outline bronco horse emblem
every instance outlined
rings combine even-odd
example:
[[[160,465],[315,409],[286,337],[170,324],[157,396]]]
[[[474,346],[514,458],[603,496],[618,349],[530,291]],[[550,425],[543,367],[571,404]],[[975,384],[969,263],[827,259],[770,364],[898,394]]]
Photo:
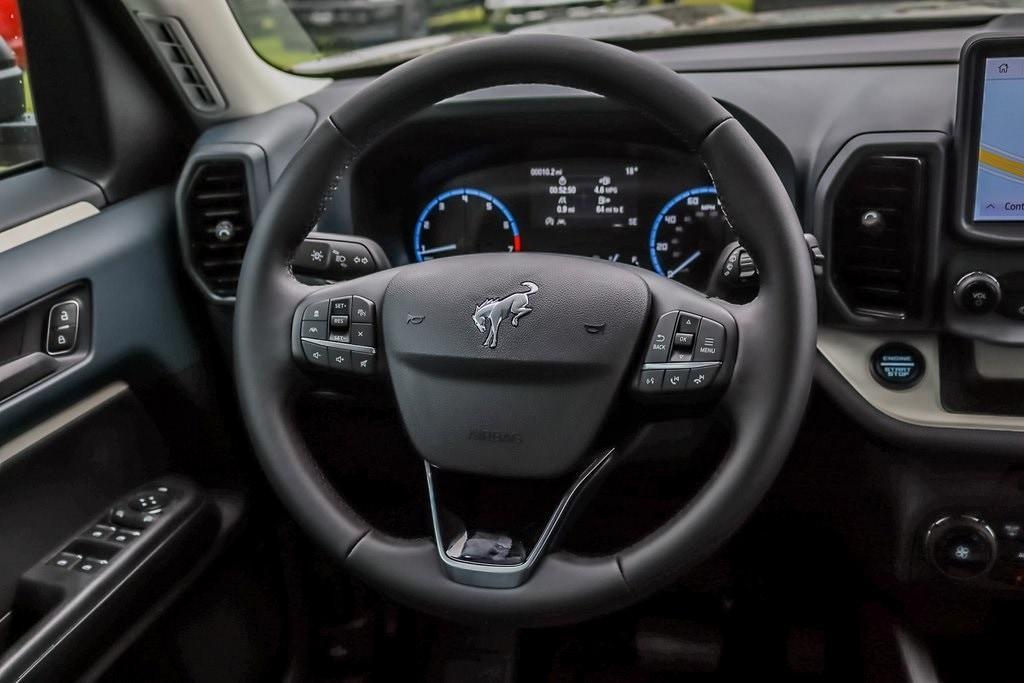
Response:
[[[478,305],[472,317],[478,330],[487,334],[482,345],[494,349],[497,344],[497,335],[500,324],[506,317],[511,316],[511,324],[516,327],[520,318],[530,313],[534,309],[528,308],[529,296],[538,292],[539,288],[534,282],[526,281],[521,283],[528,291],[514,293],[499,299],[488,299]]]

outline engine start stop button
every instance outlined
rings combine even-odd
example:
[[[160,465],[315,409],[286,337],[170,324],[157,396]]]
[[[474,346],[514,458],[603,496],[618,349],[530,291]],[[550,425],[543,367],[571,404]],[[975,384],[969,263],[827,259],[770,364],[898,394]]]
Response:
[[[893,389],[904,389],[914,386],[924,374],[925,366],[923,357],[917,349],[907,344],[895,342],[891,342],[881,346],[874,351],[871,358],[871,367],[876,380],[884,386]]]

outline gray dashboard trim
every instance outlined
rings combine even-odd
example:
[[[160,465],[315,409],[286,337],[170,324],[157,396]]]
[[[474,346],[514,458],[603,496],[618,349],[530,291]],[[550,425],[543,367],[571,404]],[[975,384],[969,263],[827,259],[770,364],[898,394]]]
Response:
[[[938,336],[933,334],[901,334],[897,336],[877,333],[852,332],[823,326],[818,331],[818,352],[846,381],[858,395],[883,414],[898,421],[926,428],[984,430],[1024,432],[1024,416],[1018,416],[953,413],[945,410],[940,399],[939,355]],[[869,363],[873,351],[883,344],[892,341],[900,341],[911,345],[920,351],[925,361],[926,370],[920,382],[912,387],[898,391],[885,388],[873,377]]]

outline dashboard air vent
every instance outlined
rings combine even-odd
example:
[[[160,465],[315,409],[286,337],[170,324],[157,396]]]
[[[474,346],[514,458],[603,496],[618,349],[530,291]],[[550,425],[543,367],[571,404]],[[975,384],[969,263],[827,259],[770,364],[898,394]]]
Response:
[[[927,176],[925,159],[917,156],[875,155],[860,160],[845,179],[836,195],[832,219],[832,280],[841,297],[854,313],[861,316],[900,320],[921,315],[921,284],[927,216]]]
[[[140,14],[139,19],[142,23],[153,46],[191,104],[196,109],[205,113],[221,111],[226,108],[226,103],[184,27],[177,19]]]
[[[185,218],[189,236],[192,265],[211,293],[221,299],[234,298],[243,257],[252,228],[252,213],[245,162],[240,160],[224,159],[205,161],[195,165],[184,200]]]

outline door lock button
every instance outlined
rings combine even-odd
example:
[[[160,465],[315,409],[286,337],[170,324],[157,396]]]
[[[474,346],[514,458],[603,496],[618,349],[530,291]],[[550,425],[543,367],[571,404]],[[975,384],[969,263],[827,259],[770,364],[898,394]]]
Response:
[[[50,309],[46,341],[46,350],[49,355],[61,355],[73,351],[76,346],[80,311],[79,301],[69,300],[55,305]]]

